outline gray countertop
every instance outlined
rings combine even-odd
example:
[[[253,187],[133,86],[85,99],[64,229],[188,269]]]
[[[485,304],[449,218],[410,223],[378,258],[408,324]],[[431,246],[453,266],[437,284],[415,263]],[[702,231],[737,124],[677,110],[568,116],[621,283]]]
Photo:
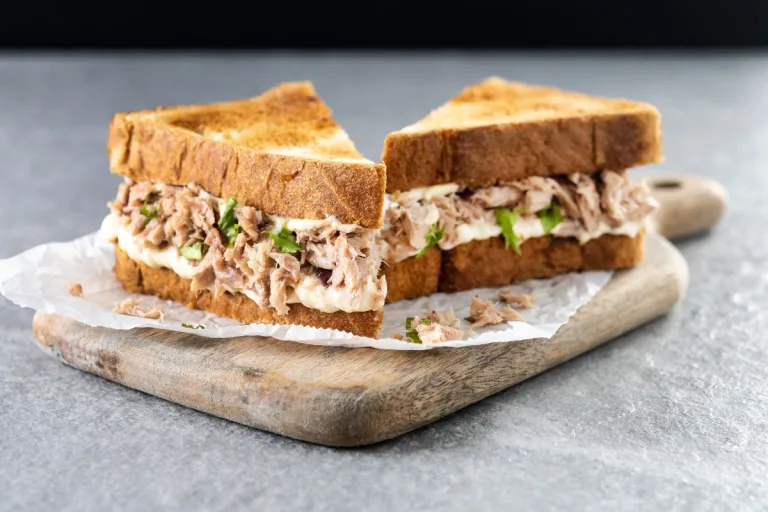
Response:
[[[468,54],[447,53],[391,55],[267,54],[244,54],[0,56],[0,215],[6,222],[0,233],[0,257],[7,257],[43,242],[68,240],[97,229],[120,180],[108,172],[105,144],[107,124],[113,112],[168,104],[217,101],[253,96],[283,80],[311,79],[340,122],[368,158],[378,159],[385,133],[415,121],[466,85],[490,75],[654,102],[663,114],[666,163],[637,171],[636,175],[676,169],[715,178],[727,187],[732,200],[724,221],[710,234],[677,243],[690,265],[691,281],[688,296],[670,315],[572,361],[399,439],[364,449],[339,450],[307,444],[231,423],[137,392],[59,364],[34,346],[30,325],[33,313],[0,300],[0,510],[218,510],[500,510],[512,505],[521,510],[750,510],[768,506],[768,241],[762,230],[768,220],[768,55],[722,55]]]

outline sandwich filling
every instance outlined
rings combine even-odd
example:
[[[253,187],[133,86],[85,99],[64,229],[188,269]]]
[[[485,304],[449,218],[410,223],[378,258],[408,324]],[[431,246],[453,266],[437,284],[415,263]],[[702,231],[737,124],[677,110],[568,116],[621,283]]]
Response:
[[[576,173],[560,177],[530,177],[511,183],[472,189],[453,184],[446,184],[416,189],[392,195],[385,210],[384,226],[380,235],[380,251],[383,260],[390,265],[422,253],[434,245],[446,251],[467,242],[502,236],[507,247],[519,253],[521,244],[531,238],[548,236],[577,238],[582,244],[606,234],[636,236],[643,226],[645,218],[659,206],[644,183],[631,183],[624,172],[603,171],[590,175]]]
[[[359,312],[382,309],[386,295],[386,280],[378,275],[380,264],[376,230],[338,222],[334,217],[321,220],[291,219],[267,215],[257,209],[210,195],[194,184],[185,187],[127,180],[120,186],[115,200],[109,204],[111,212],[103,224],[108,237],[133,260],[154,267],[169,268],[182,278],[191,279],[191,291],[208,290],[214,293],[242,293],[264,308],[272,308],[280,315],[288,314],[291,304],[299,303],[309,308],[329,313],[338,311]]]

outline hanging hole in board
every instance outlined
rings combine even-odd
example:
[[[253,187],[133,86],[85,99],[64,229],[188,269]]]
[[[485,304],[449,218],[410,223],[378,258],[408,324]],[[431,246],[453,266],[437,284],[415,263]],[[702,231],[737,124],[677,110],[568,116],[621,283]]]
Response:
[[[651,186],[655,189],[677,189],[681,187],[682,183],[678,180],[665,180],[661,181],[653,182]]]

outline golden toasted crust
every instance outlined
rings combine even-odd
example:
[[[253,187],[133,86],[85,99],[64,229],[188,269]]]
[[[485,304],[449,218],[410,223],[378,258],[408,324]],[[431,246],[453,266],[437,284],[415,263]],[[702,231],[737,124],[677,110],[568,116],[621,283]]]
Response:
[[[527,240],[521,246],[521,256],[505,248],[501,237],[470,242],[443,253],[439,292],[451,292],[489,286],[501,286],[530,279],[550,277],[567,272],[593,270],[613,270],[637,265],[642,260],[644,247],[644,230],[635,237],[605,235],[581,245],[575,238],[541,237]]]
[[[411,257],[393,265],[382,264],[382,270],[387,282],[387,293],[386,302],[390,303],[399,300],[424,296],[437,292],[441,265],[441,251],[436,247],[429,250],[419,258]]]
[[[381,226],[386,177],[385,166],[364,159],[332,116],[331,110],[321,101],[310,82],[283,83],[255,98],[225,103],[168,107],[129,113],[117,113],[110,122],[107,148],[112,172],[139,181],[146,180],[181,185],[196,182],[213,195],[225,198],[234,197],[240,202],[274,215],[293,218],[320,219],[333,215],[343,222],[374,229]]]
[[[362,336],[375,337],[380,328],[383,315],[382,310],[357,313],[348,313],[342,312],[326,313],[297,304],[291,304],[289,313],[278,316],[274,310],[261,308],[253,301],[241,294],[224,293],[216,297],[208,291],[192,292],[190,286],[192,281],[180,277],[171,270],[163,268],[151,268],[142,263],[138,263],[131,259],[119,247],[115,246],[116,261],[114,271],[117,278],[129,292],[153,295],[179,302],[190,308],[204,310],[222,316],[232,318],[245,323],[293,324],[336,329]]]
[[[450,182],[471,186],[484,186],[535,176],[593,172],[598,169],[620,170],[662,161],[662,141],[660,115],[657,109],[650,104],[619,99],[600,98],[552,88],[523,84],[492,77],[464,89],[461,93],[417,123],[387,136],[382,158],[387,170],[387,191],[391,192]]]

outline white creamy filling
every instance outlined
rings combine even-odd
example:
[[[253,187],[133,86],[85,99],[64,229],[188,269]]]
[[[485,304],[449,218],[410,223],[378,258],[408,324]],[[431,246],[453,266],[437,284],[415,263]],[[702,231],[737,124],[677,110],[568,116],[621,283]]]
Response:
[[[360,229],[360,227],[354,224],[346,224],[342,223],[332,216],[326,218],[322,220],[306,219],[294,219],[275,216],[267,216],[274,224],[272,232],[279,233],[284,226],[291,231],[297,231],[310,230],[318,228],[331,228],[340,232],[346,233],[350,233]]]
[[[501,228],[495,223],[490,222],[485,219],[480,219],[474,222],[456,226],[457,238],[451,242],[443,241],[438,243],[439,248],[443,250],[449,250],[472,241],[493,238],[502,235]],[[593,239],[598,238],[606,234],[636,237],[643,225],[644,221],[627,221],[616,227],[612,227],[602,220],[595,231],[590,232],[585,229],[580,229],[577,235],[566,235],[576,237],[582,245]],[[518,218],[513,227],[514,232],[520,237],[522,244],[528,239],[547,236],[538,217],[529,217],[527,218]],[[552,230],[550,235],[557,236],[566,228],[567,219]],[[415,249],[410,256],[414,255],[421,249]]]
[[[459,245],[465,244],[474,240],[481,240],[496,237],[501,235],[501,229],[497,224],[488,222],[484,219],[480,219],[474,222],[457,226],[456,229],[457,238],[452,242],[442,241],[437,244],[443,250],[449,250]]]
[[[446,196],[456,192],[459,190],[459,185],[454,183],[450,183],[446,184],[443,184],[425,187],[416,188],[403,192],[392,194],[392,199],[396,201],[399,199],[428,200],[437,196]]]
[[[597,228],[591,232],[579,225],[576,235],[560,235],[563,231],[568,229],[567,222],[576,222],[571,219],[566,219],[551,231],[550,236],[574,236],[582,244],[607,234],[635,237],[643,226],[645,221],[626,221],[617,227],[613,227],[601,220]],[[439,249],[448,250],[475,240],[482,240],[501,236],[501,229],[497,223],[489,221],[483,218],[470,223],[460,225],[456,227],[456,239],[450,242],[444,240],[438,243]],[[432,186],[416,188],[403,192],[393,194],[385,199],[385,209],[403,199],[420,200],[427,201],[438,196],[447,196],[458,191],[460,187],[454,183],[450,183]],[[528,239],[547,236],[538,217],[527,216],[519,218],[512,228],[520,238],[522,243]],[[424,224],[433,224],[439,221],[439,209],[432,204],[428,217],[424,218]],[[382,251],[384,261],[389,252],[385,246]],[[416,248],[408,256],[416,255],[422,248]]]
[[[325,287],[318,277],[304,275],[293,291],[289,293],[287,303],[299,303],[309,308],[328,313],[343,311],[348,313],[369,311],[382,308],[386,290],[379,291],[378,281],[370,276],[364,284],[360,293],[354,294],[343,288],[333,287]],[[181,277],[190,280],[196,272],[196,268],[173,247],[162,249],[154,249],[138,244],[135,239],[120,222],[114,214],[109,214],[102,223],[102,233],[109,242],[117,242],[118,247],[126,253],[132,260],[143,263],[152,268],[168,268]],[[235,292],[240,292],[252,299],[257,299],[252,291],[236,289]],[[300,220],[296,222],[319,222]]]
[[[370,311],[383,308],[386,289],[379,289],[378,280],[369,276],[359,293],[353,294],[342,288],[330,286],[326,287],[317,276],[304,276],[293,291],[287,302],[292,303],[300,303],[309,308],[319,310],[323,312],[330,313],[341,310],[349,313]],[[382,278],[382,283],[386,282]]]
[[[489,222],[485,219],[480,219],[475,222],[458,226],[456,230],[458,235],[457,239],[451,243],[438,243],[439,247],[444,250],[448,250],[460,245],[476,240],[482,240],[502,235],[502,231],[498,224]],[[590,232],[582,228],[575,237],[583,244],[593,239],[598,238],[606,234],[617,235],[636,236],[644,224],[643,221],[626,221],[617,227],[613,227],[601,220],[596,230]],[[513,227],[513,231],[521,238],[521,243],[528,239],[547,236],[538,217],[518,218]],[[551,230],[550,235],[557,236],[566,228],[567,219]]]
[[[261,213],[266,220],[273,222],[273,227],[270,232],[279,233],[284,226],[289,230],[293,231],[302,230],[309,230],[317,228],[331,228],[340,232],[349,233],[362,229],[358,225],[341,223],[335,216],[329,216],[323,219],[299,219],[289,218],[272,215],[268,215]],[[220,217],[223,213],[227,204],[227,200],[210,194],[204,190],[200,190],[199,196],[203,198],[210,198],[217,201]],[[159,190],[162,186],[158,183],[155,188]]]
[[[439,221],[440,217],[440,211],[438,207],[433,204],[429,204],[429,210],[427,214],[423,218],[425,224],[433,225]]]

